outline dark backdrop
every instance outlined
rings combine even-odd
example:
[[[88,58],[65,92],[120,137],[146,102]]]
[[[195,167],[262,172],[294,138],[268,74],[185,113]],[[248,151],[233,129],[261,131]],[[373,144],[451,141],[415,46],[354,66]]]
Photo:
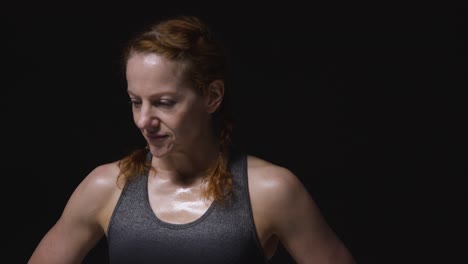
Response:
[[[15,263],[25,263],[40,239],[58,218],[71,192],[96,165],[118,159],[144,142],[133,124],[120,65],[121,49],[125,41],[152,21],[173,14],[198,14],[209,22],[228,48],[231,64],[233,105],[236,121],[235,142],[253,154],[289,168],[303,181],[332,227],[346,244],[360,263],[460,263],[466,260],[466,192],[462,183],[466,161],[465,135],[462,128],[466,120],[462,91],[466,89],[466,9],[439,6],[381,5],[298,5],[291,3],[261,5],[221,3],[217,5],[157,5],[65,5],[27,4],[4,10],[3,51],[3,97],[2,112],[4,217],[7,221],[4,242]],[[107,263],[106,246],[104,239],[87,259],[85,263]],[[292,263],[287,253],[280,249],[273,263]]]

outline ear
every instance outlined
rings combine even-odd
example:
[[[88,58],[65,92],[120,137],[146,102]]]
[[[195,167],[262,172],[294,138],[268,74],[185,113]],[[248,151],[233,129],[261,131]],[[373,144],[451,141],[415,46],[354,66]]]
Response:
[[[224,82],[221,80],[213,80],[209,85],[207,90],[206,99],[206,109],[208,113],[213,113],[217,110],[221,103],[223,99],[224,95]]]

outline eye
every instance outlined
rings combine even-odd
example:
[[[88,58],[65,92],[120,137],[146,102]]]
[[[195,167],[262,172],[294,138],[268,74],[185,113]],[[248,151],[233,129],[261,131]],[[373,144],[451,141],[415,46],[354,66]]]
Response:
[[[130,103],[133,107],[137,107],[141,106],[141,101],[135,99],[132,99],[129,101],[129,105]]]
[[[161,99],[161,100],[156,101],[153,103],[155,107],[156,106],[160,106],[168,108],[174,106],[176,102],[172,100],[165,99]]]

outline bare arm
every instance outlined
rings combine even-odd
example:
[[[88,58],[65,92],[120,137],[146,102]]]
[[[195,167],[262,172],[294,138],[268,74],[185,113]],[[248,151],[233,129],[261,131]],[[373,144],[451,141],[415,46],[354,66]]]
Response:
[[[113,165],[104,165],[93,170],[80,184],[75,190],[67,203],[61,216],[51,229],[44,236],[29,259],[28,264],[54,264],[81,263],[88,253],[104,235],[103,223],[107,218],[107,206],[114,192],[115,178],[115,169]]]
[[[279,192],[277,203],[279,210],[277,210],[278,214],[274,216],[276,233],[285,247],[298,263],[343,264],[350,264],[355,263],[349,251],[326,222],[314,201],[300,181],[291,172],[285,172],[281,180],[283,185],[277,187]]]
[[[258,228],[262,230],[271,230],[266,233],[277,237],[297,263],[304,264],[312,263],[317,264],[352,264],[356,262],[346,247],[326,222],[315,202],[306,189],[296,176],[287,169],[256,160],[252,167],[256,167],[254,176],[251,182],[256,191],[252,194],[255,220]]]

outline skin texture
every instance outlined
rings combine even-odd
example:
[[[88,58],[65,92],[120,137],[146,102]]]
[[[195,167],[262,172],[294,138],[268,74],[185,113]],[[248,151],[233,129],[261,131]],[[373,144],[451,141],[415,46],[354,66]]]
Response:
[[[197,94],[184,77],[184,65],[154,54],[142,54],[134,53],[128,61],[127,68],[128,94],[131,100],[134,121],[147,141],[153,157],[152,164],[156,171],[151,171],[148,180],[149,201],[154,212],[161,220],[172,223],[187,223],[193,221],[202,215],[213,202],[203,198],[202,192],[205,186],[206,171],[217,157],[218,149],[216,138],[212,133],[211,122],[211,114],[216,111],[223,99],[224,89],[223,82],[217,80],[212,82],[206,95]],[[255,224],[265,255],[270,258],[274,253],[278,244],[282,243],[297,263],[349,264],[354,263],[352,256],[324,220],[312,198],[296,176],[289,170],[253,156],[248,156],[248,180]],[[80,263],[92,247],[106,234],[110,218],[121,192],[116,182],[119,170],[117,161],[98,166],[87,175],[72,194],[61,216],[40,242],[30,259],[29,264],[42,263]]]

